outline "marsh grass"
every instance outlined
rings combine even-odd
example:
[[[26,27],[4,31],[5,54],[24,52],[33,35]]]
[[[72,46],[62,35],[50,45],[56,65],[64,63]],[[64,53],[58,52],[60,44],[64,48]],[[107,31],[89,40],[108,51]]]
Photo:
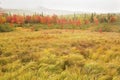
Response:
[[[67,33],[65,30],[61,30],[57,29],[59,30],[41,30],[36,32],[32,32],[16,31],[8,33],[0,33],[0,80],[119,80],[120,78],[120,48],[120,44],[118,44],[120,41],[120,35],[119,33],[109,32],[102,32],[104,33],[94,32],[81,31],[75,30],[73,34],[72,30],[67,30]]]

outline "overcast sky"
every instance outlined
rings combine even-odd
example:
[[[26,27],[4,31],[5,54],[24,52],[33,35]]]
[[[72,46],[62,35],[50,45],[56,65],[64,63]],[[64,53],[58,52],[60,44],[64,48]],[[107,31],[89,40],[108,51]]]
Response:
[[[29,8],[27,9],[32,8],[37,8],[41,6],[44,7],[52,9],[66,10],[75,11],[79,11],[94,12],[120,12],[120,0],[0,0],[1,4],[0,3],[0,7],[7,8],[12,8],[16,9],[14,8],[20,9]]]

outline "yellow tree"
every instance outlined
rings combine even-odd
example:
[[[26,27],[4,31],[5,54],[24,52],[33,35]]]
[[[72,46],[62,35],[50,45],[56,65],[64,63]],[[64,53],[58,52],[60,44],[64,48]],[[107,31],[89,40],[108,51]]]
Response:
[[[4,16],[0,16],[0,24],[2,24],[6,22],[6,18]]]

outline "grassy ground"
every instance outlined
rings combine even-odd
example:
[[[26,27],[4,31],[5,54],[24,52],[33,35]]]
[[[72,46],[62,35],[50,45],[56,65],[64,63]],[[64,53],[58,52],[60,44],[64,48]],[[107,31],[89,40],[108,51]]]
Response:
[[[120,22],[117,22],[113,23],[102,23],[96,24],[92,23],[88,24],[82,24],[78,26],[74,25],[68,24],[63,25],[63,26],[59,24],[50,24],[49,26],[46,24],[38,24],[40,23],[32,24],[25,24],[21,25],[15,24],[12,26],[16,27],[20,27],[29,29],[33,27],[34,27],[35,32],[36,31],[39,31],[41,29],[70,29],[83,30],[87,30],[99,32],[100,28],[103,32],[119,32],[120,34]]]
[[[86,31],[74,30],[76,31],[70,30],[62,30],[56,29],[58,30],[53,29],[55,30],[42,30],[35,32],[17,31],[5,33],[0,33],[0,80],[120,80],[120,33],[110,32],[105,32],[103,33]]]

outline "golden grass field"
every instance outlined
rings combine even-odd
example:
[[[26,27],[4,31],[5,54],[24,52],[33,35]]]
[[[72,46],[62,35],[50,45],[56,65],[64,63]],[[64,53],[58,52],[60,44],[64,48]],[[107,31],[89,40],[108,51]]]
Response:
[[[87,31],[75,30],[63,30],[55,29],[53,30],[42,30],[35,32],[34,30],[33,32],[29,31],[16,31],[5,33],[0,33],[0,80],[120,80],[120,33],[110,32],[101,32],[103,33]]]

